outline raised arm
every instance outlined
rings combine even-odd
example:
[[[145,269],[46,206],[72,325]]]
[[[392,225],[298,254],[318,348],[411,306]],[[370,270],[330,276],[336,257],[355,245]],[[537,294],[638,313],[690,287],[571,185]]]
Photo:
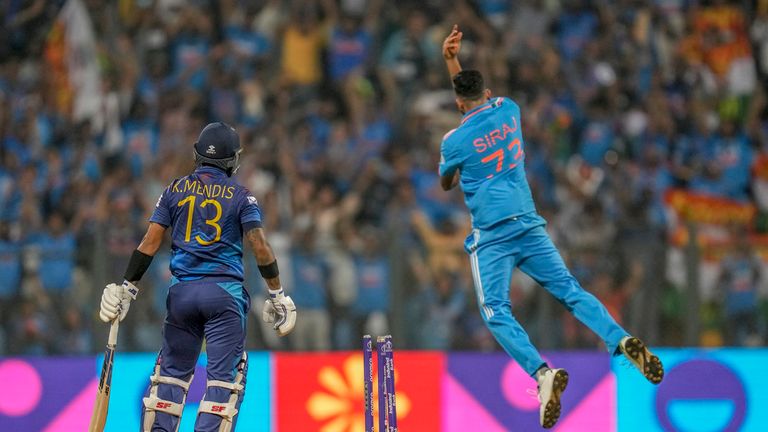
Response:
[[[367,4],[367,9],[364,20],[363,25],[368,32],[373,33],[375,32],[378,26],[378,23],[381,17],[381,12],[383,7],[384,1],[382,0],[372,0]]]
[[[442,53],[451,79],[462,70],[458,57],[460,50],[463,33],[459,31],[457,23],[453,27],[451,32],[445,40],[444,40],[442,48]]]

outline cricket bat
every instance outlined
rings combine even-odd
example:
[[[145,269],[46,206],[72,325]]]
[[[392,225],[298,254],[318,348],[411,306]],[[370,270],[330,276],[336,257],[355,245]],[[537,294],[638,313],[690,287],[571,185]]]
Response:
[[[100,377],[97,395],[89,428],[89,432],[103,432],[107,416],[110,395],[113,363],[117,340],[119,320],[117,317],[111,324]]]

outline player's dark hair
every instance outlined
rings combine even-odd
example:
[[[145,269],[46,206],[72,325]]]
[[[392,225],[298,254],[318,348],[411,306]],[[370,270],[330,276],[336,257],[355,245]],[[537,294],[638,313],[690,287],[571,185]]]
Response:
[[[468,100],[477,100],[483,97],[485,89],[484,79],[481,73],[476,70],[463,70],[458,73],[452,78],[454,90],[458,97]]]

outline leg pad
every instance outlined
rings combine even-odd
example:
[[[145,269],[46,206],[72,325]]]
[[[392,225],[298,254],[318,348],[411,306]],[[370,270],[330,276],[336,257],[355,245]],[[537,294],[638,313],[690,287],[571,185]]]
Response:
[[[218,432],[228,432],[232,430],[233,423],[238,411],[237,407],[241,395],[244,391],[244,386],[243,382],[247,363],[247,355],[245,351],[238,365],[235,377],[234,382],[229,382],[217,380],[207,380],[207,389],[214,387],[224,388],[230,391],[230,396],[226,402],[218,402],[203,400],[199,404],[198,417],[202,412],[222,417]]]
[[[155,368],[155,372],[150,378],[150,387],[149,396],[143,398],[145,413],[142,428],[143,432],[149,432],[152,430],[157,412],[162,412],[179,418],[176,429],[178,432],[178,427],[185,403],[190,384],[194,376],[190,376],[189,380],[185,381],[177,378],[162,376],[160,374],[160,366],[158,363]],[[183,389],[184,395],[180,403],[162,399],[158,397],[158,384],[174,385]]]

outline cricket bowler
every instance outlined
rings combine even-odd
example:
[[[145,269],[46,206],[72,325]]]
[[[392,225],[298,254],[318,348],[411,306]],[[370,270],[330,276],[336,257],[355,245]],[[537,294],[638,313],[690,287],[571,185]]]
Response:
[[[651,353],[642,341],[629,335],[610,315],[597,298],[583,289],[567,268],[545,229],[546,222],[536,211],[524,168],[525,153],[521,125],[520,106],[506,97],[491,97],[480,72],[473,70],[462,70],[458,58],[463,35],[455,25],[443,45],[443,55],[452,80],[458,109],[463,115],[460,125],[446,134],[442,141],[439,171],[442,189],[449,190],[460,184],[472,221],[472,230],[465,242],[465,249],[469,256],[476,294],[481,314],[488,328],[505,351],[537,382],[541,425],[550,429],[559,419],[561,409],[560,398],[568,383],[568,373],[563,369],[550,368],[530,341],[529,336],[512,314],[509,291],[513,270],[517,266],[547,290],[584,324],[601,337],[610,352],[616,355],[624,354],[651,383],[658,384],[663,378],[664,370],[659,358]]]
[[[244,350],[246,319],[251,297],[244,286],[243,255],[243,236],[247,239],[254,253],[260,272],[268,287],[269,297],[263,307],[262,318],[273,325],[278,334],[283,337],[295,327],[296,307],[290,297],[285,295],[280,282],[278,266],[262,226],[262,215],[256,198],[231,177],[238,170],[241,148],[238,133],[228,125],[218,122],[205,126],[194,146],[195,171],[189,175],[172,181],[159,198],[144,238],[131,256],[122,284],[110,284],[103,290],[99,317],[106,322],[124,318],[140,290],[137,286],[161,245],[165,231],[170,228],[172,241],[171,280],[166,302],[167,312],[163,327],[163,342],[143,402],[140,431],[177,432],[196,363],[205,338],[207,357],[207,387],[199,408],[194,430],[201,432],[233,432],[245,389],[248,360]]]

